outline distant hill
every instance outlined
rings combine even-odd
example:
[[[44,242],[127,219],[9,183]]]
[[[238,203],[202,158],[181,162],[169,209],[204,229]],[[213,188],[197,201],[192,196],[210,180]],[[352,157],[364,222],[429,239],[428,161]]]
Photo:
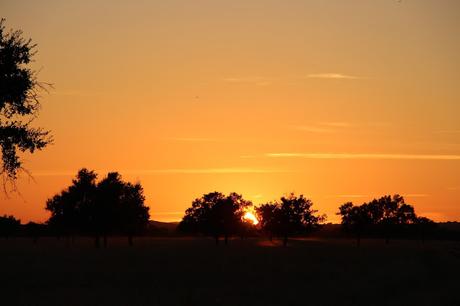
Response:
[[[179,223],[180,222],[164,222],[152,220],[150,220],[149,223],[149,227],[150,231],[160,233],[168,233],[170,234],[175,232]]]

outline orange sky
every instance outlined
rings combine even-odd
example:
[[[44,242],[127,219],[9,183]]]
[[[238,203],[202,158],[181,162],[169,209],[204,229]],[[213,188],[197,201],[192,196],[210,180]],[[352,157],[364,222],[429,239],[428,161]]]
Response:
[[[96,169],[101,177],[108,171],[119,171],[123,177],[143,184],[153,220],[178,220],[194,198],[211,191],[238,192],[256,204],[275,199],[288,192],[303,193],[314,201],[314,207],[329,216],[329,221],[337,221],[337,207],[347,201],[360,203],[385,194],[401,193],[422,214],[439,221],[460,220],[460,76],[460,2],[455,0],[303,1],[238,1],[199,0],[137,1],[1,1],[0,11],[8,27],[22,30],[39,45],[34,66],[40,70],[40,80],[54,83],[54,89],[42,97],[42,110],[36,124],[53,131],[55,144],[41,152],[25,156],[25,167],[33,173],[34,183],[24,176],[18,182],[20,194],[0,195],[0,214],[13,214],[25,221],[45,221],[48,215],[44,209],[46,199],[69,185],[72,176],[82,167]]]

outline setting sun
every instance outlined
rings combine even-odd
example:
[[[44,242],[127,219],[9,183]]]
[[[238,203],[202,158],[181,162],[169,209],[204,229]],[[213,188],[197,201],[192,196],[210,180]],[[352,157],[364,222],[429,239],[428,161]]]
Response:
[[[250,222],[254,225],[257,225],[259,222],[255,215],[249,211],[244,214],[243,219]]]

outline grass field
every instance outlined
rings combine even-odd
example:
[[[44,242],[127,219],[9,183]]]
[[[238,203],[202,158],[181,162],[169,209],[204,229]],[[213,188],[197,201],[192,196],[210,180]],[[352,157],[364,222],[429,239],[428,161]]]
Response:
[[[364,240],[360,248],[355,247],[353,240],[292,240],[286,248],[262,239],[232,240],[228,246],[220,245],[216,247],[212,239],[186,238],[136,238],[134,247],[128,247],[125,238],[112,238],[107,249],[95,249],[91,239],[78,238],[72,246],[64,240],[43,237],[36,245],[30,239],[18,238],[8,240],[0,239],[0,290],[1,296],[0,305],[240,305],[460,305],[460,246],[458,242],[428,242],[423,245],[416,241],[393,241],[387,246],[380,240]]]

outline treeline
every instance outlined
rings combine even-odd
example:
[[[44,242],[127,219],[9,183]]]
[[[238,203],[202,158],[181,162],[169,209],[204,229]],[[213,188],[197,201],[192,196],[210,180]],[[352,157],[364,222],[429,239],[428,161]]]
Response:
[[[79,171],[69,187],[47,200],[45,209],[50,212],[50,217],[44,224],[30,223],[23,225],[12,216],[0,216],[0,236],[6,237],[19,236],[31,236],[36,242],[40,236],[49,236],[64,237],[72,241],[77,236],[90,236],[94,238],[95,244],[98,248],[102,242],[105,247],[109,236],[127,236],[129,245],[133,245],[133,237],[139,235],[163,234],[166,232],[154,227],[150,220],[149,208],[145,204],[144,192],[140,183],[132,183],[124,181],[118,172],[110,172],[98,182],[96,173],[84,168]],[[222,238],[227,245],[230,237],[267,236],[270,240],[281,239],[286,246],[290,237],[308,235],[323,228],[328,230],[332,227],[324,226],[327,217],[313,208],[313,202],[302,195],[289,194],[275,201],[254,206],[252,202],[244,199],[242,195],[235,193],[226,195],[219,192],[212,192],[194,200],[177,227],[177,235],[199,235],[213,237],[217,245]],[[417,238],[423,241],[427,238],[459,239],[458,232],[437,228],[437,224],[428,218],[418,216],[413,206],[404,202],[403,196],[395,195],[382,197],[360,205],[356,205],[350,202],[340,206],[337,214],[341,217],[341,231],[345,236],[355,236],[358,246],[362,237],[383,238],[387,244],[391,238]]]
[[[256,207],[249,201],[244,200],[240,194],[232,193],[227,196],[217,192],[213,192],[205,195],[193,201],[192,206],[186,210],[185,216],[179,225],[179,230],[186,233],[199,234],[214,237],[217,243],[222,236],[226,244],[229,236],[239,236],[243,237],[249,233],[254,234],[265,234],[271,241],[275,237],[283,240],[283,245],[287,245],[289,237],[307,235],[322,228],[327,215],[318,215],[316,210],[312,209],[313,202],[302,195],[298,196],[292,194],[282,197],[277,201],[266,203]],[[403,196],[395,195],[393,196],[385,196],[360,205],[355,205],[351,202],[341,205],[337,214],[341,216],[341,230],[347,234],[355,236],[359,246],[362,237],[383,237],[387,244],[391,238],[418,238],[424,241],[426,237],[433,237],[442,233],[443,237],[459,239],[458,233],[450,235],[449,233],[438,231],[436,223],[425,217],[416,216],[414,206],[405,203]],[[249,211],[254,211],[259,224],[252,224],[243,218],[244,214]]]

